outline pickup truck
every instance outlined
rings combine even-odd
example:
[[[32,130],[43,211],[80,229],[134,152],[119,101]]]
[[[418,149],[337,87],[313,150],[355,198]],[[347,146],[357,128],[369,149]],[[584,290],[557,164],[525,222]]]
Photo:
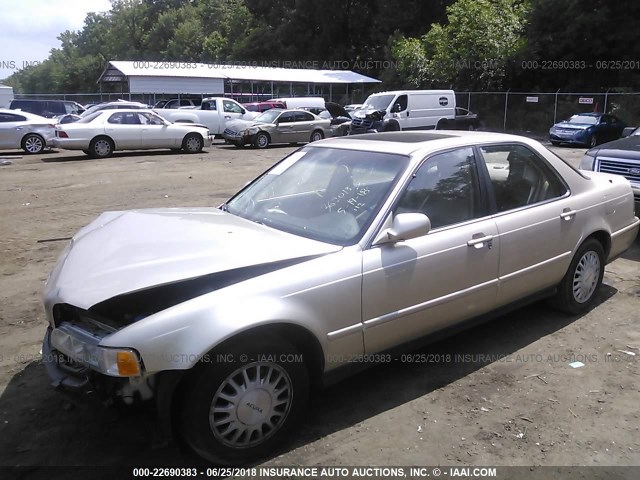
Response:
[[[203,99],[200,107],[193,109],[158,109],[157,113],[168,120],[178,123],[189,123],[200,124],[206,126],[212,135],[220,135],[224,132],[225,126],[227,121],[236,119],[251,120],[255,118],[260,113],[248,111],[234,100],[222,97],[212,97]]]

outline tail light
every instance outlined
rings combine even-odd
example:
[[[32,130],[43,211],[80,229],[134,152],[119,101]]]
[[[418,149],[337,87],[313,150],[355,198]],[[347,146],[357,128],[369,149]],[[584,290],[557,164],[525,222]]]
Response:
[[[67,133],[61,130],[57,130],[56,132],[56,136],[59,138],[69,138]]]

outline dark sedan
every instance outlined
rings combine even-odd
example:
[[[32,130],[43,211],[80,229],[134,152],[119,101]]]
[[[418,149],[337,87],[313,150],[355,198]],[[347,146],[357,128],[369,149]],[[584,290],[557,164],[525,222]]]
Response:
[[[568,144],[577,144],[592,147],[602,143],[618,139],[626,126],[624,122],[613,115],[595,112],[593,113],[582,113],[573,115],[569,119],[556,124],[550,129],[549,134],[550,141],[553,145]]]
[[[480,127],[480,123],[479,118],[477,114],[467,109],[460,107],[456,107],[455,112],[455,130],[476,130]]]

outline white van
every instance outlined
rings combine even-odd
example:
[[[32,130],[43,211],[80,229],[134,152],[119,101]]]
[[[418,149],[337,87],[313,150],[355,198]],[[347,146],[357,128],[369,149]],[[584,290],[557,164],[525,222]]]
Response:
[[[359,111],[355,113],[351,133],[364,133],[359,131],[369,127],[368,117],[374,117],[364,112],[381,111],[385,112],[382,124],[372,127],[378,131],[393,131],[419,129],[423,130],[430,129],[441,129],[452,128],[455,120],[455,111],[456,103],[454,90],[408,90],[401,91],[380,92],[369,96]]]

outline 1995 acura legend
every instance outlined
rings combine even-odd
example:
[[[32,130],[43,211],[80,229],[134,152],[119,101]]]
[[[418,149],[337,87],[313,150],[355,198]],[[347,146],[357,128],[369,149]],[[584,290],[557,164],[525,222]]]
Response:
[[[270,168],[220,207],[105,212],[73,237],[47,281],[44,301],[49,323],[42,350],[54,385],[81,389],[89,384],[127,403],[156,398],[162,426],[179,425],[182,435],[200,455],[217,463],[247,463],[271,452],[302,415],[312,387],[342,377],[357,358],[383,358],[393,349],[509,305],[518,305],[549,294],[559,308],[574,314],[586,311],[597,296],[606,263],[630,247],[640,227],[629,182],[625,177],[576,170],[532,139],[500,134],[438,131],[434,132],[393,132],[325,140],[301,148]]]

